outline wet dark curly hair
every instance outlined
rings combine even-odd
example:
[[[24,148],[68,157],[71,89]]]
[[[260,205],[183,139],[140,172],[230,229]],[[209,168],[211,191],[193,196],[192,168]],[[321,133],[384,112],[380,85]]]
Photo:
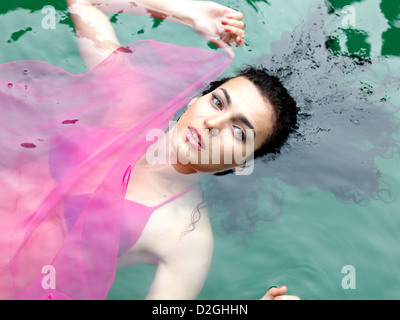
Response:
[[[264,98],[272,104],[276,115],[276,120],[273,133],[254,154],[255,159],[270,153],[279,153],[281,148],[287,140],[289,136],[297,127],[297,121],[298,109],[295,100],[293,99],[277,77],[270,75],[267,70],[263,67],[246,66],[246,67],[238,71],[234,77],[223,78],[212,82],[202,94],[205,95],[213,91],[231,79],[239,77],[244,77],[253,83],[261,93]]]
[[[299,111],[295,101],[291,96],[278,78],[272,75],[263,67],[246,66],[246,67],[238,71],[235,76],[220,79],[210,83],[208,87],[202,93],[203,96],[212,92],[231,79],[239,77],[244,77],[251,81],[258,89],[266,101],[270,102],[275,111],[276,117],[273,133],[262,145],[259,149],[254,151],[254,160],[268,154],[278,154],[285,143],[288,139],[290,134],[297,129],[297,119]],[[235,202],[234,208],[230,207],[232,203],[227,202],[224,207],[228,208],[230,218],[224,221],[223,229],[238,230],[243,226],[243,220],[239,220],[242,213]],[[254,224],[258,216],[255,212],[255,206],[259,201],[253,197],[257,194],[252,192],[243,199],[248,201],[240,201],[244,204],[244,209],[246,213],[246,225],[250,225]],[[203,201],[193,211],[192,215],[191,230],[195,229],[195,224],[200,218],[200,208],[207,206],[203,193]],[[207,199],[213,198],[216,193],[212,185],[209,193],[207,192]],[[230,169],[225,171],[213,174],[216,176],[223,176],[234,172]],[[220,203],[214,200],[216,204]]]

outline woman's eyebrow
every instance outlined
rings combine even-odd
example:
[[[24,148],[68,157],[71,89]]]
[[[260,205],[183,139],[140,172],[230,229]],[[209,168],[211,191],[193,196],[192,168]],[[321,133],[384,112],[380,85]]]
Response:
[[[231,101],[232,101],[230,96],[227,90],[223,88],[220,88],[220,90],[222,90],[224,94],[228,104],[228,106],[231,106]]]
[[[256,132],[253,125],[251,123],[245,116],[240,116],[237,118],[241,121],[248,127],[253,131],[254,135],[254,137],[256,136]]]
[[[253,133],[254,137],[255,140],[256,137],[256,130],[254,130],[254,127],[249,120],[250,119],[248,119],[244,116],[239,116],[238,119],[244,123],[244,124],[250,128]]]
[[[251,122],[247,119],[248,118],[244,116],[240,116],[237,118],[241,121],[248,127],[252,130],[253,130],[254,136],[255,139],[256,133],[254,127]],[[232,100],[227,90],[223,88],[220,88],[220,89],[224,94],[225,97],[227,101],[228,106],[231,106],[232,102]]]

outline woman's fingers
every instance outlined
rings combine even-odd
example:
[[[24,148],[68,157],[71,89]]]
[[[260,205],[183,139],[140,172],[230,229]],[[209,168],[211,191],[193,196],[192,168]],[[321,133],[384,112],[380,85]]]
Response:
[[[286,286],[282,286],[278,288],[276,287],[271,287],[267,292],[261,299],[262,300],[274,300],[276,297],[284,295],[287,291],[287,287]]]
[[[229,26],[244,30],[243,29],[245,28],[245,23],[242,21],[240,21],[232,19],[224,18],[221,23],[225,26]]]
[[[287,287],[285,286],[283,286],[278,288],[274,287],[271,287],[261,300],[300,300],[300,298],[296,296],[289,295],[285,295],[286,291],[287,293]]]
[[[237,44],[237,45],[241,45],[244,44],[244,40],[245,32],[241,29],[230,26],[226,26],[224,30],[224,31],[232,37]]]
[[[229,19],[232,19],[241,21],[244,17],[244,15],[240,12],[232,9],[231,8],[228,12],[226,17]]]
[[[224,30],[231,38],[232,39],[227,42],[231,43],[235,43],[238,45],[243,45],[244,43],[244,39],[245,33],[243,29],[245,28],[245,25],[243,21],[230,18],[224,18],[220,23],[224,26]],[[236,17],[238,18],[242,18],[243,14],[237,13]]]
[[[232,56],[232,49],[229,48],[229,44],[235,44],[239,46],[243,45],[245,33],[244,31],[245,25],[242,21],[244,15],[240,12],[210,1],[196,1],[195,3],[197,7],[202,13],[196,21],[193,27],[195,31],[212,43],[229,52],[229,55]],[[210,41],[210,38],[214,40]]]
[[[278,296],[273,299],[274,300],[300,300],[300,298],[296,296],[290,295],[281,295],[283,296]]]
[[[286,286],[282,286],[278,288],[272,288],[266,293],[269,294],[272,299],[276,298],[275,297],[284,295],[287,291],[287,287]]]
[[[286,286],[282,286],[278,288],[276,287],[271,287],[267,292],[260,300],[299,300],[301,299],[297,296],[291,295],[283,295],[287,292],[287,288]]]
[[[235,57],[234,52],[230,46],[229,46],[227,42],[221,39],[217,38],[212,38],[208,40],[210,41],[209,42],[215,45],[219,48],[226,52],[232,60]]]

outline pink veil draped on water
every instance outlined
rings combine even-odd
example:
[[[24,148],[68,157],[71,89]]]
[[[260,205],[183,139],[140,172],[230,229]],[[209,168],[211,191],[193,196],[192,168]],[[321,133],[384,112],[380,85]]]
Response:
[[[153,128],[166,130],[176,111],[187,105],[188,101],[227,68],[231,60],[224,54],[214,51],[184,47],[148,40],[137,42],[117,50],[98,66],[85,74],[74,75],[44,62],[24,61],[9,63],[0,66],[0,245],[0,299],[105,299],[114,279],[116,268],[120,235],[121,217],[130,169],[154,141],[146,141],[146,133]],[[69,213],[69,199],[81,195],[88,195],[79,212]]]

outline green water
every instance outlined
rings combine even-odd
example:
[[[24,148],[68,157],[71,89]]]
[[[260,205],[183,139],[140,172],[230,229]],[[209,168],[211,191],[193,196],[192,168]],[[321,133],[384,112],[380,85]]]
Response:
[[[199,299],[259,299],[270,285],[287,285],[290,294],[298,295],[303,299],[400,299],[400,240],[398,236],[400,225],[400,167],[399,154],[387,150],[367,159],[380,174],[379,183],[390,188],[390,201],[370,199],[361,205],[342,201],[326,188],[315,186],[307,188],[274,175],[264,181],[280,189],[284,196],[279,217],[273,221],[258,223],[256,232],[248,238],[246,244],[236,241],[235,237],[216,233],[214,256],[210,273]],[[326,27],[328,46],[333,55],[349,55],[366,58],[378,56],[383,57],[388,69],[382,68],[378,69],[378,75],[383,75],[389,69],[393,74],[400,74],[400,0],[333,1],[287,0],[232,0],[218,2],[241,11],[245,14],[247,46],[235,49],[236,59],[227,73],[246,63],[257,61],[262,57],[273,53],[274,43],[282,43],[282,35],[291,32],[309,20],[310,8],[333,6],[329,15],[335,22]],[[74,73],[85,72],[86,68],[77,51],[76,38],[63,1],[52,1],[26,0],[0,4],[0,63],[26,59],[45,61]],[[201,38],[185,27],[148,18],[119,14],[110,16],[121,43],[125,44],[147,38],[189,46],[208,47]],[[118,271],[114,285],[109,292],[109,299],[141,299],[145,297],[155,271],[155,266],[136,266]],[[46,15],[40,11],[50,3],[57,11],[55,29],[44,29],[41,22]],[[385,95],[384,101],[391,102],[390,108],[399,107],[399,78],[393,77],[390,84],[392,90]],[[341,269],[348,264],[355,269],[354,288],[346,289],[341,285],[346,274]],[[350,4],[355,11],[355,27],[343,28],[343,20],[346,15],[341,9]],[[321,135],[316,143],[322,145],[331,143],[328,135]],[[324,184],[337,183],[337,177],[333,171]],[[397,131],[390,133],[390,138],[399,143],[399,136]],[[258,210],[267,211],[271,208],[265,200]],[[390,120],[400,124],[399,114],[394,113]],[[276,168],[264,163],[266,171]],[[328,131],[336,131],[334,123]],[[367,148],[370,142],[365,140],[365,146],[358,146]],[[386,103],[382,103],[381,108],[389,108]],[[369,73],[369,79],[378,77]],[[314,174],[311,169],[305,176]]]

